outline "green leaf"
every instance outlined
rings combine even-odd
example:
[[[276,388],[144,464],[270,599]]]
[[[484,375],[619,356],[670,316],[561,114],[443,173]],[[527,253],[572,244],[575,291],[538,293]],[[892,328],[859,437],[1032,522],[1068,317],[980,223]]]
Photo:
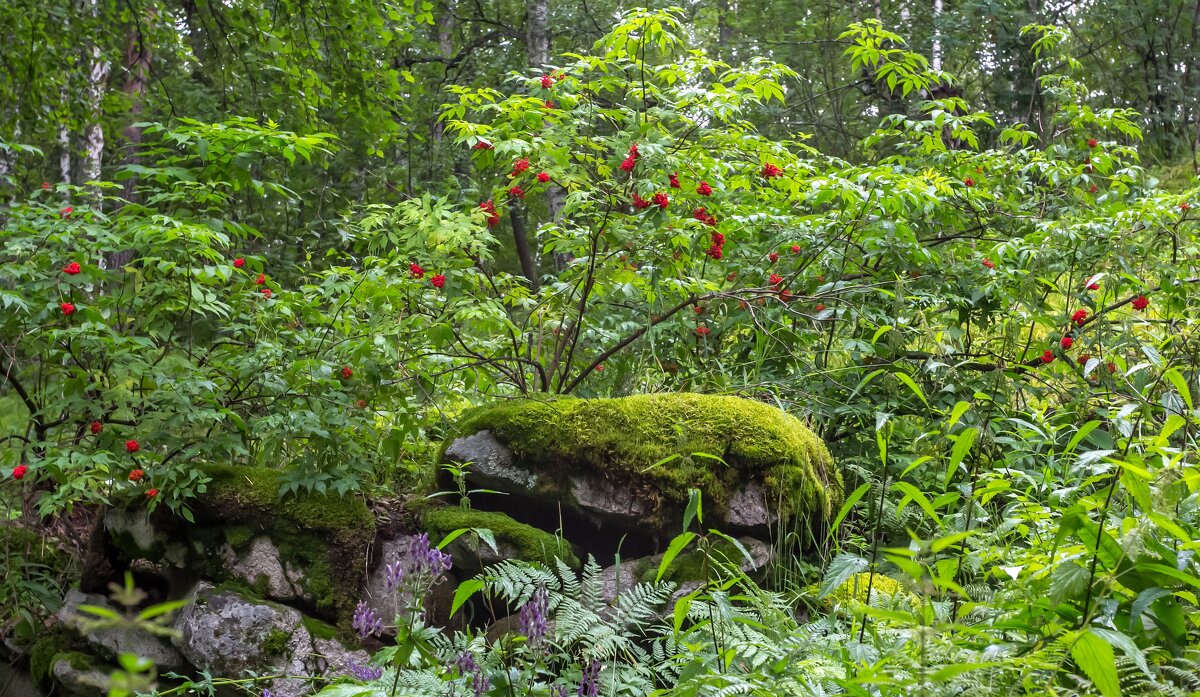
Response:
[[[456,589],[452,604],[450,616],[454,616],[461,607],[475,594],[484,588],[484,582],[478,578],[472,578],[460,584]]]
[[[902,372],[892,373],[913,392],[928,409],[929,404],[922,390],[921,389],[910,376]]]
[[[838,514],[830,526],[827,539],[833,537],[836,533],[841,523],[851,509],[867,492],[872,484],[868,482],[861,485],[847,497]]]
[[[676,557],[697,537],[696,533],[690,532],[685,532],[672,540],[661,561],[656,576],[656,581],[660,581]]]
[[[818,598],[825,598],[853,576],[867,570],[869,563],[867,559],[850,553],[843,553],[836,556],[829,564],[819,589]]]
[[[1079,634],[1070,649],[1071,656],[1084,674],[1104,697],[1120,697],[1121,693],[1112,646],[1103,638],[1089,628]]]

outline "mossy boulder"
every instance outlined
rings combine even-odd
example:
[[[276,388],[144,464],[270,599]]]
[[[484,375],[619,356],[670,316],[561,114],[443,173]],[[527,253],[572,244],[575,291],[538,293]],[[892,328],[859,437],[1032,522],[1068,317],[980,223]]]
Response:
[[[551,568],[555,568],[555,559],[560,559],[573,568],[579,568],[580,561],[567,541],[546,531],[521,523],[502,513],[450,506],[428,510],[422,520],[433,544],[437,544],[452,532],[463,529],[491,531],[496,545],[495,551],[476,534],[466,533],[458,536],[446,547],[456,566],[468,571],[479,571],[482,567],[508,559],[516,559],[539,562]]]
[[[333,628],[312,620],[293,608],[260,599],[251,594],[226,586],[217,587],[201,581],[189,596],[190,601],[180,612],[175,624],[174,644],[195,668],[221,676],[236,677],[252,671],[279,676],[269,682],[270,692],[277,697],[301,697],[312,693],[311,678],[342,671],[352,661],[364,664],[370,659],[365,651],[350,649],[339,641]]]
[[[824,443],[799,420],[772,406],[739,397],[678,393],[607,399],[516,400],[469,412],[457,426],[455,437],[447,440],[442,462],[472,462],[471,477],[481,485],[537,501],[563,503],[597,519],[640,524],[674,524],[687,501],[690,487],[703,491],[706,514],[736,528],[763,528],[779,516],[812,515],[829,517],[843,499],[843,482]]]
[[[870,605],[874,606],[893,607],[898,605],[909,608],[914,607],[919,603],[917,597],[903,587],[898,581],[882,574],[864,572],[855,574],[841,584],[822,600],[827,610],[837,606]]]
[[[216,581],[237,580],[266,598],[297,605],[318,616],[347,626],[364,583],[367,556],[374,539],[374,517],[361,497],[310,493],[280,495],[280,472],[268,468],[210,464],[202,469],[211,479],[189,504],[195,523],[188,523],[162,508],[151,516],[136,508],[113,510],[106,516],[105,527],[109,538],[125,560],[144,559],[169,564],[189,585],[199,577]]]

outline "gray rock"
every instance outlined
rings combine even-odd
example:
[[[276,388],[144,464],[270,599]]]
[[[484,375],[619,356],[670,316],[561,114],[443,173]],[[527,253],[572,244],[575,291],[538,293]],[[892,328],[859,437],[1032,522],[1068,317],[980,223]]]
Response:
[[[114,661],[123,653],[131,653],[141,658],[153,661],[159,671],[179,671],[185,669],[187,664],[182,654],[166,640],[137,627],[119,627],[90,630],[84,634],[79,624],[80,620],[86,621],[96,618],[78,609],[82,605],[98,606],[114,611],[118,610],[103,596],[83,593],[74,589],[68,592],[58,613],[59,622],[78,630],[81,637],[97,654]]]
[[[279,550],[268,537],[260,536],[253,539],[248,546],[238,552],[227,543],[220,548],[219,555],[224,562],[226,572],[265,593],[270,598],[283,602],[305,601],[310,602],[314,599],[311,592],[306,590],[304,571],[282,560]]]
[[[165,561],[177,567],[185,566],[188,561],[188,548],[179,540],[174,540],[165,532],[155,527],[144,510],[114,508],[105,513],[103,525],[110,538],[127,542],[127,546],[137,550],[144,558],[156,561]]]
[[[751,482],[744,488],[732,494],[728,503],[728,509],[727,522],[733,526],[748,528],[764,529],[778,520],[769,506],[766,493],[762,485],[757,482]]]
[[[635,524],[650,512],[649,502],[640,497],[638,492],[628,486],[621,486],[603,478],[587,475],[577,474],[569,477],[570,493],[578,507],[586,512],[602,518],[622,520],[630,524]]]
[[[62,687],[64,694],[76,697],[94,697],[107,694],[111,680],[109,671],[92,665],[76,667],[69,658],[60,658],[51,668],[51,674],[58,685]]]
[[[469,472],[472,480],[483,486],[504,491],[524,491],[536,489],[540,481],[537,474],[514,463],[512,452],[508,447],[498,441],[489,430],[484,430],[471,435],[455,439],[447,448],[444,456],[447,461],[459,463],[470,463]]]
[[[202,581],[193,590],[191,603],[184,609],[176,623],[176,646],[195,667],[223,676],[239,677],[249,670],[285,676],[273,681],[269,687],[274,697],[300,697],[310,694],[312,685],[305,677],[340,672],[351,658],[363,664],[370,659],[366,652],[348,649],[336,640],[314,637],[305,626],[303,616],[297,610],[278,604],[248,599],[233,591],[215,589],[212,585]]]

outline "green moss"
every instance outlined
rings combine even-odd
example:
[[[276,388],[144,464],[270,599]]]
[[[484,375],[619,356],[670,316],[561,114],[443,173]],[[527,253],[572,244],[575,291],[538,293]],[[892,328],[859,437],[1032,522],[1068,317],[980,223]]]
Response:
[[[661,580],[679,583],[693,581],[703,581],[726,577],[731,566],[740,567],[744,561],[744,556],[733,544],[723,539],[719,539],[705,550],[693,549],[677,556],[668,567]],[[635,575],[642,582],[655,582],[659,568],[659,563],[646,563],[633,570]]]
[[[683,505],[689,488],[701,488],[707,501],[722,510],[732,492],[747,481],[760,478],[785,505],[785,513],[808,512],[829,516],[843,501],[843,483],[825,446],[816,435],[797,419],[769,405],[742,398],[688,393],[636,395],[617,399],[558,399],[550,401],[517,400],[473,411],[464,417],[457,431],[461,436],[487,429],[511,449],[518,460],[551,477],[562,477],[564,468],[603,472],[609,477],[624,477],[647,485],[667,503]],[[725,466],[695,453],[721,457]]]
[[[248,544],[254,537],[254,532],[249,526],[235,525],[223,527],[223,535],[226,543],[236,550],[241,548]]]
[[[275,628],[270,631],[264,639],[262,643],[262,649],[268,655],[280,655],[284,654],[292,637],[292,634],[281,629]]]
[[[547,532],[516,521],[503,513],[489,512],[452,506],[429,510],[425,515],[423,521],[432,541],[436,543],[453,531],[466,528],[487,529],[492,532],[499,546],[510,546],[516,550],[519,558],[526,561],[536,561],[553,568],[555,558],[559,558],[575,569],[580,566],[579,560],[565,540]]]
[[[67,640],[59,634],[51,633],[37,640],[31,647],[29,653],[29,668],[32,679],[38,684],[44,687],[49,685],[55,656],[64,652],[69,646]]]
[[[917,602],[916,597],[902,587],[898,581],[878,573],[873,574],[865,572],[850,577],[824,599],[825,606],[829,608],[840,605],[853,605],[882,604],[887,605],[897,602],[912,606]]]
[[[266,468],[210,464],[204,470],[211,480],[195,505],[197,521],[222,527],[226,541],[235,548],[243,546],[258,535],[267,535],[278,548],[283,561],[304,569],[307,588],[318,611],[348,626],[360,589],[365,581],[366,556],[374,537],[374,517],[360,497],[302,493],[279,498],[280,481],[279,472]],[[259,583],[254,590],[257,595],[266,595],[265,583]]]
[[[332,640],[338,638],[338,631],[336,627],[307,616],[303,616],[302,623],[311,636],[318,639]]]

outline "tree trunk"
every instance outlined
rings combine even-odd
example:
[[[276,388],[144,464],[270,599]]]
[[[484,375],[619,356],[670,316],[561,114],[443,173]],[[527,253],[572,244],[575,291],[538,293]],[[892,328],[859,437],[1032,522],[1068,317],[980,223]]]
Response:
[[[81,175],[84,182],[97,181],[101,178],[101,167],[105,143],[105,139],[101,119],[102,102],[109,73],[109,66],[98,45],[92,43],[90,50],[90,67],[86,95],[89,122],[84,131],[84,162]],[[90,0],[90,12],[93,19],[98,17],[98,0]]]
[[[931,68],[935,71],[940,71],[942,68],[942,49],[940,23],[943,10],[943,0],[934,0],[933,7],[933,17],[932,28],[933,32],[931,56]]]
[[[534,256],[528,240],[526,229],[525,210],[517,205],[511,205],[510,210],[510,217],[516,250],[523,275],[530,281],[532,291],[537,292],[540,286],[538,278]]]
[[[731,54],[732,50],[730,44],[732,33],[732,29],[729,24],[728,17],[730,10],[728,0],[718,0],[718,55],[721,60],[730,62],[732,58]]]
[[[542,69],[549,62],[550,42],[548,0],[531,0],[527,6],[526,23],[526,50],[529,64],[536,69]],[[565,191],[552,183],[546,190],[546,200],[550,220],[557,220],[560,216],[565,200]],[[555,253],[554,258],[556,271],[561,271],[569,260],[566,255]],[[516,233],[516,227],[514,223],[514,236]]]
[[[122,88],[130,106],[129,115],[129,123],[123,131],[126,141],[124,163],[137,165],[140,161],[139,152],[142,140],[142,128],[136,125],[139,121],[144,107],[144,97],[150,60],[150,51],[136,22],[130,29],[125,54],[126,77]],[[132,201],[135,195],[137,176],[126,179],[124,187],[124,196],[127,201]],[[148,10],[146,21],[150,21],[154,18],[153,10]]]

